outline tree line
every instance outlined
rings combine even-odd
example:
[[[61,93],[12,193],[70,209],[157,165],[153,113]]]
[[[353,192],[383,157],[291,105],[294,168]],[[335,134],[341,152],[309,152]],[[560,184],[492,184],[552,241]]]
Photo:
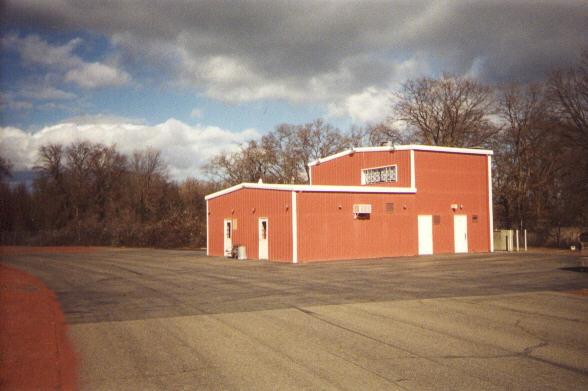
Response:
[[[138,151],[129,156],[121,154],[115,147],[79,142],[68,145],[47,145],[40,148],[37,175],[31,190],[22,185],[10,189],[5,180],[10,174],[10,162],[0,158],[0,230],[5,233],[21,231],[32,233],[27,240],[39,243],[70,244],[74,243],[172,247],[183,246],[201,246],[205,244],[205,210],[204,195],[220,188],[244,182],[291,183],[308,183],[308,162],[351,147],[377,145],[383,142],[399,144],[413,143],[443,146],[487,148],[494,150],[493,167],[493,185],[495,226],[505,228],[526,228],[546,237],[555,229],[568,226],[583,227],[588,226],[588,51],[574,68],[554,72],[541,81],[533,84],[491,86],[472,79],[447,75],[437,78],[422,78],[406,81],[391,103],[391,116],[381,123],[343,131],[320,119],[304,124],[282,124],[258,139],[247,141],[234,152],[217,154],[203,168],[206,179],[189,179],[179,183],[171,179],[159,152],[152,150]]]
[[[212,184],[194,179],[188,179],[180,183],[172,181],[159,151],[148,149],[135,152],[129,156],[122,154],[113,146],[84,142],[76,142],[69,145],[50,144],[39,148],[39,165],[33,169],[38,172],[30,190],[23,183],[11,189],[6,180],[10,174],[10,164],[4,159],[0,160],[0,224],[4,243],[55,245],[71,244],[164,247],[201,246],[205,241],[205,208],[204,195],[215,190]]]

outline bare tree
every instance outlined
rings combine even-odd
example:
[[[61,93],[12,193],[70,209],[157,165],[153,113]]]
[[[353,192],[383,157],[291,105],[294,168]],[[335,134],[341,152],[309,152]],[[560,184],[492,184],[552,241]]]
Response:
[[[11,162],[7,159],[1,156],[0,157],[0,183],[3,182],[6,178],[10,178],[12,176],[11,172],[12,166]]]
[[[39,153],[39,164],[33,168],[40,171],[42,175],[57,181],[63,176],[63,169],[64,149],[62,145],[54,144],[40,146]]]
[[[263,136],[259,141],[251,140],[243,144],[238,151],[231,153],[222,153],[214,157],[204,168],[210,178],[226,185],[232,185],[244,182],[255,182],[260,179],[265,182],[282,183],[304,183],[308,181],[309,175],[308,163],[314,160],[340,151],[349,145],[350,139],[342,134],[339,130],[319,119],[310,123],[299,125],[284,124],[277,126],[275,130]]]
[[[405,135],[395,126],[391,124],[383,123],[377,123],[379,124],[369,125],[366,127],[367,139],[367,146],[375,146],[379,145],[383,143],[402,144],[410,142],[410,137]]]
[[[275,182],[279,181],[277,172],[277,163],[276,161],[277,153],[267,146],[271,143],[266,140],[262,139],[263,141],[251,140],[243,144],[238,151],[230,153],[221,153],[212,158],[204,167],[205,171],[211,179],[226,186],[234,185],[243,182],[256,182],[259,180],[266,182]]]
[[[545,89],[539,85],[523,86],[511,85],[503,88],[498,95],[498,113],[504,124],[501,134],[497,138],[494,148],[496,156],[495,161],[497,169],[494,176],[495,186],[495,197],[503,211],[503,226],[526,226],[534,223],[544,215],[548,207],[544,195],[553,188],[553,182],[562,166],[560,153],[561,149],[557,142],[557,134],[553,132],[554,126],[550,114],[550,108]]]
[[[297,146],[295,152],[299,159],[306,177],[305,180],[309,179],[309,169],[308,165],[311,161],[336,153],[349,146],[349,139],[342,135],[341,131],[320,119],[318,119],[310,123],[306,124],[298,128],[297,135]]]
[[[582,53],[580,64],[575,69],[563,70],[558,71],[552,74],[548,83],[552,101],[554,102],[555,114],[563,126],[563,134],[570,142],[582,147],[587,154],[588,152],[588,49]]]
[[[152,149],[148,149],[143,151],[135,151],[132,156],[131,162],[132,186],[132,190],[134,194],[134,202],[136,213],[142,223],[147,221],[149,217],[155,215],[158,207],[158,201],[161,195],[163,178],[167,175],[167,166],[163,160],[160,151]]]
[[[91,185],[92,181],[91,172],[91,160],[94,153],[95,146],[87,141],[71,143],[65,150],[66,160],[66,167],[68,171],[68,175],[69,199],[72,205],[70,212],[72,213],[78,227],[82,218],[84,218],[92,204],[92,190]],[[80,234],[81,227],[78,231],[78,238]]]
[[[584,49],[578,64],[574,69],[560,70],[553,73],[548,80],[548,84],[553,110],[553,119],[559,123],[561,136],[560,142],[568,151],[570,157],[567,173],[567,182],[562,184],[562,193],[568,198],[564,201],[568,205],[567,212],[573,210],[579,224],[588,225],[588,49]]]
[[[13,229],[15,217],[14,214],[14,210],[12,206],[12,192],[10,186],[4,180],[11,177],[11,170],[12,166],[9,160],[1,156],[0,157],[0,231],[8,231]]]
[[[66,184],[65,149],[62,145],[56,144],[50,144],[39,147],[38,162],[34,169],[39,174],[34,184],[37,202],[44,205],[38,222],[42,226],[54,228],[59,228],[65,226],[71,213],[70,206],[70,195]]]
[[[121,208],[122,199],[124,198],[124,193],[129,190],[125,188],[126,178],[129,169],[127,157],[119,153],[116,149],[114,145],[109,147],[101,145],[96,145],[92,154],[90,161],[90,166],[92,174],[92,182],[91,189],[94,201],[93,205],[99,221],[106,219],[110,214],[114,214],[116,210]]]
[[[492,137],[498,132],[488,116],[493,113],[493,97],[491,88],[469,79],[447,76],[438,79],[424,78],[406,81],[398,95],[398,103],[395,105],[393,119],[403,121],[407,124],[409,130],[413,132],[417,141],[425,144],[464,147],[487,145]]]

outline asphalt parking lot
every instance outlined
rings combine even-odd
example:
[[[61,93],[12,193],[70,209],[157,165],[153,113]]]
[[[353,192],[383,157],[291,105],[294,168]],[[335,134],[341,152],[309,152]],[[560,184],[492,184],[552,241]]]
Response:
[[[87,254],[39,254],[4,256],[2,262],[36,275],[57,294],[70,329],[70,335],[80,358],[80,384],[83,389],[398,389],[411,390],[438,389],[588,389],[588,295],[588,274],[565,269],[578,266],[579,258],[563,253],[495,254],[423,257],[294,265],[209,258],[199,252],[138,249],[107,249]]]

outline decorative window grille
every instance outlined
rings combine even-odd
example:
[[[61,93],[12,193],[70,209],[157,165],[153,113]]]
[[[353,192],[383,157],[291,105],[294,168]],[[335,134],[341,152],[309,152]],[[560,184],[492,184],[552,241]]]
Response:
[[[397,165],[388,166],[375,168],[363,169],[362,172],[362,184],[371,184],[378,183],[397,182]]]

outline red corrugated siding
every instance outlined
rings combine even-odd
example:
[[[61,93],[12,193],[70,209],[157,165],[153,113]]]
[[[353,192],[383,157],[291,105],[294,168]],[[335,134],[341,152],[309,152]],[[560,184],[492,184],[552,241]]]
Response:
[[[415,151],[416,193],[416,207],[420,214],[440,215],[441,223],[433,226],[434,248],[434,253],[454,253],[453,228],[453,214],[464,214],[468,216],[468,252],[475,252],[489,251],[488,193],[487,156],[483,155],[470,155],[433,152]],[[458,204],[461,208],[454,212],[450,209],[450,204]],[[478,215],[478,222],[473,224],[472,215]]]
[[[258,259],[258,218],[267,217],[268,221],[269,259],[275,261],[291,261],[292,257],[291,214],[291,192],[285,191],[248,189],[243,189],[212,199],[208,201],[209,219],[209,255],[222,256],[224,251],[224,219],[237,219],[237,229],[233,231],[233,245],[246,245],[248,259]],[[251,211],[255,208],[255,212]]]
[[[468,252],[489,251],[487,157],[483,155],[470,155],[415,151],[416,194],[359,194],[337,193],[301,193],[298,197],[299,258],[301,262],[323,260],[369,258],[391,256],[417,255],[418,251],[418,215],[436,215],[440,217],[439,224],[433,224],[433,250],[435,254],[454,252],[453,215],[464,214],[468,216]],[[355,220],[352,213],[353,204],[372,204],[371,220]],[[383,206],[387,202],[394,202],[394,213],[386,213]],[[450,209],[451,204],[457,204],[461,207],[455,212]],[[329,168],[331,175],[337,175],[338,169]],[[478,223],[472,223],[472,215],[478,215]],[[326,163],[345,161],[347,156]],[[361,166],[346,169],[360,170]]]
[[[371,186],[385,186],[406,187],[410,187],[410,151],[383,151],[379,152],[356,152],[352,154],[324,162],[311,167],[312,173],[312,185],[340,185],[357,186],[361,185],[361,170],[367,168],[378,167],[395,164],[398,164],[397,173],[398,181],[393,183],[376,184]]]
[[[297,195],[298,253],[300,262],[342,259],[354,259],[411,255],[418,254],[418,215],[440,216],[439,224],[433,224],[433,250],[435,254],[454,252],[454,214],[468,215],[468,252],[490,251],[489,228],[487,156],[415,151],[416,194],[381,194],[302,192]],[[257,258],[258,236],[258,217],[268,217],[270,230],[269,243],[269,255],[271,260],[291,261],[292,252],[291,229],[291,191],[243,189],[209,201],[210,255],[223,255],[223,219],[228,218],[238,219],[238,227],[233,236],[233,243],[246,245],[249,258]],[[344,185],[360,185],[360,169],[398,163],[399,181],[396,186],[410,186],[410,151],[357,153],[327,162],[313,168],[313,184]],[[353,204],[372,204],[372,213],[369,220],[353,219]],[[394,203],[394,212],[388,213],[385,209],[385,203]],[[460,205],[457,211],[451,210],[451,204]],[[477,223],[472,220],[473,214],[478,216]]]
[[[355,259],[407,255],[414,254],[417,246],[416,218],[414,214],[414,197],[410,195],[390,194],[317,193],[298,193],[298,228],[299,258],[301,262],[340,259]],[[353,218],[353,204],[372,204],[372,213],[369,220],[359,220]],[[385,203],[394,203],[394,213],[385,213]]]

